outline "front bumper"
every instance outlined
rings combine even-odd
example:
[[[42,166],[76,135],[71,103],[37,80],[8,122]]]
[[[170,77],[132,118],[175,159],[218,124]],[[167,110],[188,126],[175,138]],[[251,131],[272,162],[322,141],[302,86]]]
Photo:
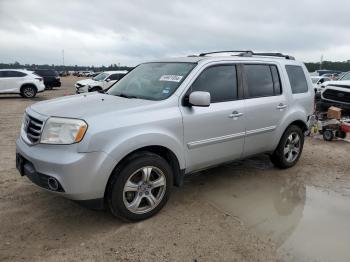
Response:
[[[87,85],[83,86],[79,86],[76,84],[75,86],[76,90],[76,94],[79,94],[88,92],[88,87]]]
[[[327,100],[321,98],[320,105],[322,111],[327,111],[329,107],[334,106],[342,109],[344,114],[350,114],[350,104],[340,103]]]
[[[23,158],[25,163],[29,165],[22,174],[27,176],[34,183],[42,188],[52,191],[47,186],[46,182],[49,176],[55,178],[59,183],[61,190],[54,192],[70,199],[75,200],[91,200],[103,198],[108,179],[115,165],[115,161],[103,152],[77,153],[77,145],[75,144],[69,146],[61,145],[46,145],[40,144],[33,146],[28,145],[19,137],[16,141],[16,153]]]

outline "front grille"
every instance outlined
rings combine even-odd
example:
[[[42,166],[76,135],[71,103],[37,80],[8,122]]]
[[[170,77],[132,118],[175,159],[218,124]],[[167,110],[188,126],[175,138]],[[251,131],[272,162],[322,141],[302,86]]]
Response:
[[[342,102],[346,103],[350,103],[350,92],[339,91],[339,90],[328,89],[324,91],[323,96],[326,99]]]
[[[42,130],[43,125],[43,121],[37,119],[27,114],[25,117],[24,121],[24,125],[23,128],[29,141],[34,144],[39,142]]]

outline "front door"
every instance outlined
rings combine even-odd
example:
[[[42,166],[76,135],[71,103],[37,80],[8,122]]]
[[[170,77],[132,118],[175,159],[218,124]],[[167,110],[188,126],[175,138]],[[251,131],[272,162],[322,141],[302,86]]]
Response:
[[[236,66],[231,64],[221,64],[205,68],[188,90],[185,96],[187,96],[194,91],[205,91],[211,93],[211,103],[209,107],[182,106],[181,111],[183,116],[184,134],[184,139],[187,167],[187,172],[189,172],[224,162],[240,158],[242,154],[245,133],[244,118],[244,101],[239,99],[237,75]]]

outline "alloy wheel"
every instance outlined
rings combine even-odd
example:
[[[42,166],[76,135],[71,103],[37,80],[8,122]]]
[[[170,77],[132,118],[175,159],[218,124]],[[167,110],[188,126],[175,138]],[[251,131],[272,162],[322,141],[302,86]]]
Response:
[[[34,89],[30,87],[27,87],[23,89],[23,93],[25,96],[26,97],[30,98],[34,96],[35,94],[35,93]]]
[[[143,214],[149,212],[155,208],[159,204],[163,198],[166,190],[166,178],[163,172],[159,168],[152,166],[146,166],[141,168],[136,171],[129,177],[124,186],[123,193],[123,201],[126,208],[131,212],[137,214]]]
[[[285,144],[283,154],[286,160],[286,161],[290,163],[295,161],[299,155],[300,153],[301,144],[299,134],[295,132],[292,132],[288,137]]]

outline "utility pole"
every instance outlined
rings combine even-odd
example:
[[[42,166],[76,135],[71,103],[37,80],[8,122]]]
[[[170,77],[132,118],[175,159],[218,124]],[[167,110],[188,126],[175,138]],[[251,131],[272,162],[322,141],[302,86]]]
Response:
[[[64,49],[62,49],[62,58],[63,66],[65,66],[65,60],[64,53]]]
[[[320,68],[319,68],[321,71],[322,67],[323,59],[323,55],[321,55],[320,64]]]

